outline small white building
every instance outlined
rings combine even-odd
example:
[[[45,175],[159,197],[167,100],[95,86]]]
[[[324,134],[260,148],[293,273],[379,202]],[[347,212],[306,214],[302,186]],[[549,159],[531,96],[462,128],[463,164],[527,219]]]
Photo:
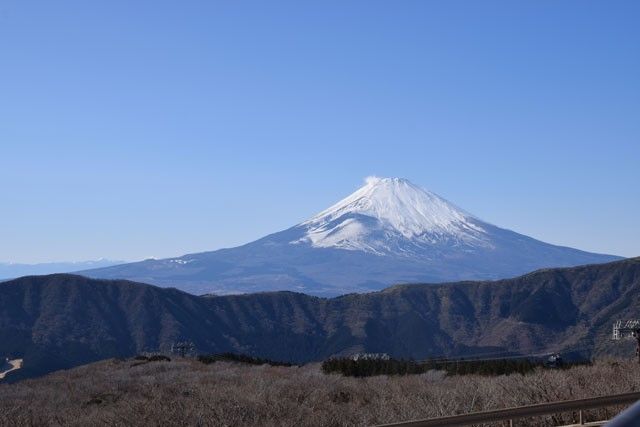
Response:
[[[355,361],[364,360],[390,360],[390,356],[386,353],[359,353],[352,356],[351,355],[351,359]]]

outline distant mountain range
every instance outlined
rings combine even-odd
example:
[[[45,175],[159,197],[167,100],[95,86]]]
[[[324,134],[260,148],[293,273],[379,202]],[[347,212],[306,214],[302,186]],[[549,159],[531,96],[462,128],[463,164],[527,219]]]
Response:
[[[75,275],[32,276],[0,283],[0,357],[24,358],[23,369],[9,373],[8,379],[15,380],[110,357],[130,356],[143,351],[167,351],[176,340],[192,340],[200,353],[231,351],[286,361],[305,362],[358,352],[385,352],[397,357],[427,358],[433,356],[503,355],[511,353],[536,354],[553,351],[576,352],[585,355],[619,353],[633,355],[633,342],[611,342],[610,337],[612,323],[617,319],[637,318],[640,311],[640,257],[611,263],[569,268],[541,270],[510,280],[421,285],[399,285],[377,292],[325,299],[299,293],[281,292],[226,296],[196,296],[180,291],[126,281],[95,280]]]
[[[38,275],[70,272],[88,269],[107,267],[124,263],[124,261],[119,261],[103,259],[98,260],[71,262],[55,262],[28,264],[24,263],[14,263],[0,262],[0,280],[20,277],[28,275]]]
[[[172,286],[194,294],[234,294],[260,291],[289,290],[324,296],[378,290],[397,283],[495,279],[516,276],[539,268],[558,267],[607,262],[622,258],[616,256],[596,254],[549,244],[484,222],[435,194],[424,190],[404,179],[394,178],[369,178],[364,186],[351,195],[316,216],[293,227],[239,247],[158,260],[150,260],[85,271],[80,274],[96,278],[127,279],[164,286]]]

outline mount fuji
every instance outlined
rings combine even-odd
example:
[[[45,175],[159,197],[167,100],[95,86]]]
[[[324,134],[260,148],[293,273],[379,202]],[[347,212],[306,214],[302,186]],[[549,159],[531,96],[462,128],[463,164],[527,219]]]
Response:
[[[297,291],[320,296],[333,296],[347,293],[379,290],[392,284],[418,282],[440,282],[513,277],[536,269],[608,262],[621,258],[616,256],[590,253],[571,248],[552,245],[487,223],[433,193],[420,188],[403,178],[367,178],[365,185],[349,196],[304,222],[240,247],[187,255],[176,258],[144,261],[85,271],[80,273],[93,278],[122,278],[164,286],[171,286],[196,294],[214,293],[223,294],[281,290]]]

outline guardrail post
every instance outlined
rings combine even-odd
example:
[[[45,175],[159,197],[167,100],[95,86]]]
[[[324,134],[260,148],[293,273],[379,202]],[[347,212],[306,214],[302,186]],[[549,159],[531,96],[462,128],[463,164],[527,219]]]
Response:
[[[583,419],[583,411],[581,410],[579,410],[579,424],[582,425],[584,424]]]

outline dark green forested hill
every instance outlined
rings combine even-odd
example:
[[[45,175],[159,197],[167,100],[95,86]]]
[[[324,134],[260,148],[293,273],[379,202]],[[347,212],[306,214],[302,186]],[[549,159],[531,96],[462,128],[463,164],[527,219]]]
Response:
[[[611,323],[616,320],[640,316],[640,258],[611,263],[562,269],[543,270],[513,279],[489,282],[465,282],[431,285],[399,285],[380,292],[347,295],[329,299],[288,292],[264,293],[232,296],[198,297],[180,291],[126,281],[96,280],[74,275],[29,276],[0,284],[0,356],[24,357],[24,368],[8,376],[13,379],[30,376],[114,356],[128,356],[143,351],[165,351],[177,340],[192,339],[200,352],[238,352],[279,360],[305,362],[358,351],[386,352],[398,357],[424,358],[445,355],[493,354],[508,351],[528,354],[552,350],[575,350],[587,355],[629,351],[629,343],[610,343]]]

